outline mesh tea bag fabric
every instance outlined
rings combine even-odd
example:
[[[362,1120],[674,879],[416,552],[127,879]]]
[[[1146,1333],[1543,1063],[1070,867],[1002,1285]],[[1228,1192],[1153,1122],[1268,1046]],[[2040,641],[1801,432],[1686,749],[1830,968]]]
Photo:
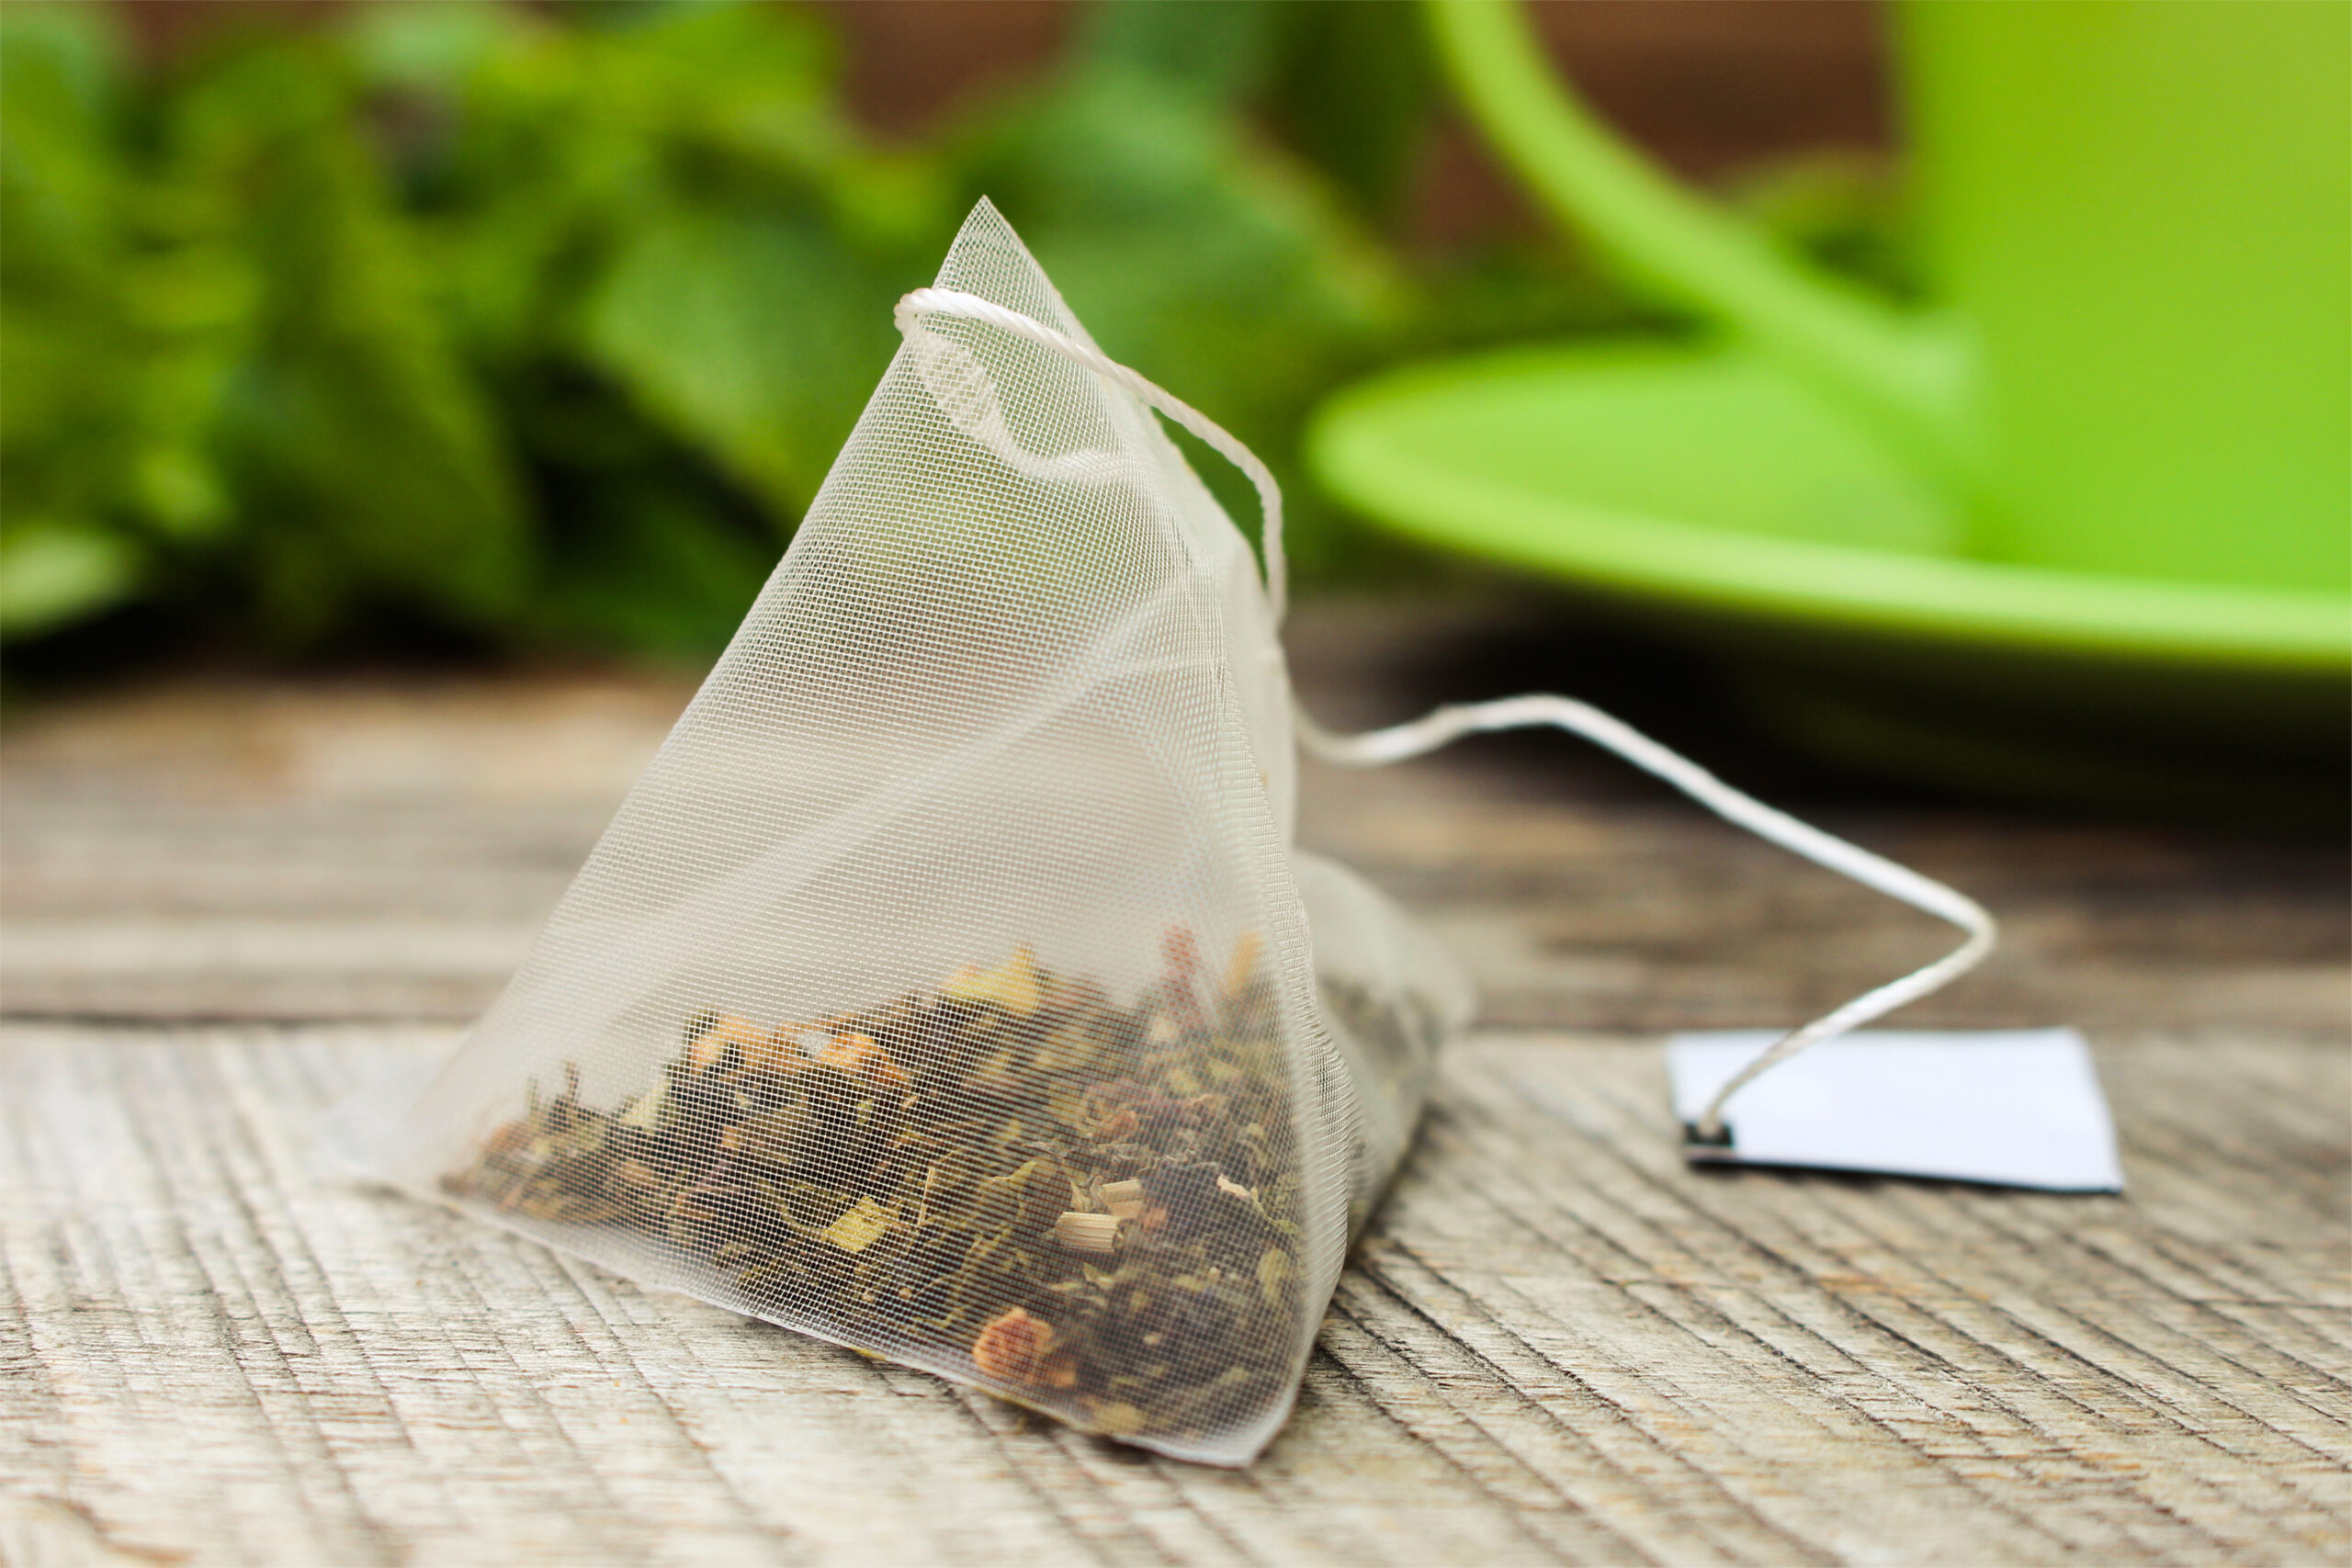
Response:
[[[1796,1032],[1719,1095],[1702,1122],[1769,1062],[1933,989],[1985,951],[1992,922],[1962,896],[1758,804],[1594,709],[1552,695],[1457,707],[1371,736],[1329,736],[1294,710],[1281,649],[1280,496],[1261,463],[1203,416],[1100,355],[1004,221],[984,202],[961,231],[935,286],[901,301],[903,343],[775,574],[498,1000],[375,1153],[387,1175],[639,1280],[976,1385],[1094,1431],[1189,1460],[1244,1463],[1285,1418],[1350,1241],[1409,1144],[1439,1052],[1469,1021],[1470,993],[1447,954],[1367,883],[1292,846],[1297,750],[1374,766],[1482,730],[1548,724],[1605,745],[1749,829],[1968,929],[1961,950]],[[1182,423],[1250,473],[1265,504],[1264,567],[1161,430],[1154,411]]]
[[[400,1177],[562,1249],[776,1324],[935,1371],[1165,1453],[1230,1464],[1252,1456],[1285,1416],[1351,1233],[1408,1142],[1436,1050],[1468,1020],[1469,995],[1449,959],[1366,883],[1291,851],[1295,742],[1274,612],[1248,545],[1137,399],[1057,354],[981,322],[944,319],[917,329],[893,361],[773,580],[579,874],[523,966],[391,1139]],[[1084,341],[1081,330],[1001,218],[984,205],[957,238],[938,281]]]

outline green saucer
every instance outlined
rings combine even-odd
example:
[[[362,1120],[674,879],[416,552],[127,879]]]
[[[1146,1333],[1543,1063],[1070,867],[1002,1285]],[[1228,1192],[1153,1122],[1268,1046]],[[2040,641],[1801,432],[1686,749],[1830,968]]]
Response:
[[[1319,480],[1341,500],[1408,536],[1603,588],[1813,625],[2098,658],[2340,678],[2352,673],[2352,603],[2340,596],[2076,574],[1958,558],[1959,518],[1949,505],[1770,365],[1740,355],[1645,346],[1525,348],[1395,373],[1345,390],[1321,412],[1309,436],[1309,459]]]
[[[1319,482],[1342,502],[1404,535],[1595,590],[1764,660],[1766,684],[1830,693],[1851,736],[1854,715],[1878,709],[1910,729],[2001,736],[2002,747],[2111,749],[2106,736],[2195,750],[2237,738],[2260,752],[2321,755],[2341,742],[2352,666],[2352,601],[2330,594],[2076,574],[1962,558],[1958,511],[1774,366],[1729,349],[1592,344],[1523,348],[1388,374],[1347,389],[1321,409],[1308,434],[1307,459]]]

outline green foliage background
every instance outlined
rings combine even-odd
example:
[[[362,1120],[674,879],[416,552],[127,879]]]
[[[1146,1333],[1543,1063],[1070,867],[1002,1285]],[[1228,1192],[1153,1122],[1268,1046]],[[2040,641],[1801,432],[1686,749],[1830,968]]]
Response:
[[[300,655],[423,643],[488,652],[553,649],[694,660],[721,645],[783,547],[895,345],[890,305],[929,277],[965,212],[984,193],[1002,208],[1109,350],[1204,409],[1270,457],[1298,501],[1293,552],[1306,587],[1394,573],[1396,556],[1317,504],[1287,461],[1313,401],[1375,364],[1484,340],[1633,324],[1634,308],[1558,253],[1409,261],[1385,242],[1435,85],[1413,8],[1384,3],[1183,5],[1117,0],[1091,9],[1060,68],[914,146],[878,142],[841,106],[838,44],[822,16],[774,6],[605,3],[551,14],[499,5],[396,5],[348,13],[328,28],[222,39],[164,72],[134,68],[102,6],[0,6],[0,640],[54,658],[114,643],[153,659],[191,644]]]

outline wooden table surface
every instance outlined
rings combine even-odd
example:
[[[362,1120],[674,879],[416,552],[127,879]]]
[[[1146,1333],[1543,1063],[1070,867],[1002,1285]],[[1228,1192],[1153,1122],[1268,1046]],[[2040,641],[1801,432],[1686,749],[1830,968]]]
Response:
[[[0,775],[0,1563],[1156,1562],[2335,1562],[2352,1552],[2352,1229],[2347,1228],[2346,885],[2342,848],[1997,811],[1783,781],[1831,827],[1969,888],[2005,917],[2007,944],[1987,969],[1902,1022],[2085,1028],[2117,1115],[2130,1190],[2092,1199],[1816,1175],[1687,1169],[1665,1111],[1658,1038],[1669,1029],[1789,1022],[1938,951],[1941,930],[1741,836],[1562,740],[1489,741],[1380,775],[1309,771],[1304,837],[1355,863],[1430,919],[1481,984],[1482,1025],[1447,1066],[1419,1147],[1338,1291],[1293,1424],[1248,1472],[1193,1468],[1084,1438],[968,1392],[618,1279],[443,1211],[333,1179],[311,1137],[322,1106],[438,1052],[493,994],[688,690],[675,682],[561,675],[185,683],[122,690],[13,715]],[[1427,695],[1430,637],[1390,615],[1310,610],[1293,638],[1303,686],[1335,723],[1398,716]]]

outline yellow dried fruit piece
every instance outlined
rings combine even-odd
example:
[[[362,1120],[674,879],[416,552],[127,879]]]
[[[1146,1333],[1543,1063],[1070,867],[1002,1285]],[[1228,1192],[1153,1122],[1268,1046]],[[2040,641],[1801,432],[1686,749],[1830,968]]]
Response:
[[[729,1046],[737,1047],[748,1060],[752,1053],[761,1048],[769,1032],[752,1021],[737,1015],[721,1016],[690,1043],[686,1053],[688,1064],[696,1070],[706,1069],[719,1060]]]
[[[1279,1310],[1283,1305],[1285,1287],[1295,1272],[1295,1267],[1289,1254],[1280,1247],[1270,1247],[1262,1254],[1257,1271],[1261,1294],[1270,1306]]]
[[[620,1125],[638,1131],[653,1132],[659,1128],[667,1096],[665,1086],[658,1085],[650,1090],[635,1098],[624,1114],[617,1119]]]
[[[888,1231],[895,1222],[894,1213],[869,1197],[863,1197],[822,1233],[825,1240],[842,1251],[854,1254],[860,1253]]]
[[[942,994],[953,999],[990,1003],[1020,1017],[1034,1014],[1040,1005],[1043,979],[1035,953],[1026,943],[1016,947],[1010,958],[996,969],[983,971],[973,965],[963,965],[942,986]]]
[[[1237,941],[1224,977],[1223,993],[1227,998],[1238,998],[1255,975],[1262,948],[1262,939],[1258,931],[1251,930],[1243,931]]]
[[[910,1087],[911,1079],[872,1037],[856,1033],[837,1033],[819,1059],[819,1064],[887,1083],[902,1089]]]
[[[1121,1437],[1131,1435],[1143,1429],[1147,1423],[1145,1414],[1133,1404],[1122,1401],[1093,1400],[1087,1403],[1095,1429],[1107,1436]]]

